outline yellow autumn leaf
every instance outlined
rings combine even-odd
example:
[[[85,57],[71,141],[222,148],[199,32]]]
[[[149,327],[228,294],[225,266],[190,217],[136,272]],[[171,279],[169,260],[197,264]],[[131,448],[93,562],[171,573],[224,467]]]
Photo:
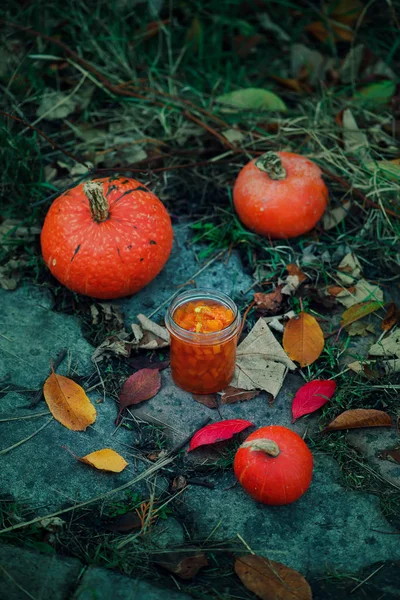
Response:
[[[307,366],[313,363],[320,355],[324,347],[324,338],[323,333],[316,319],[312,315],[302,312],[295,317],[290,319],[285,326],[283,338],[283,346],[285,351],[291,359],[299,363],[301,367]]]
[[[53,417],[68,429],[76,431],[80,431],[84,430],[96,420],[96,410],[90,401],[82,387],[67,377],[59,375],[53,372],[44,383],[43,393],[47,404]]]
[[[82,458],[78,458],[79,461],[89,465],[97,469],[107,471],[119,473],[125,469],[128,464],[122,456],[112,449],[106,448],[91,453]]]

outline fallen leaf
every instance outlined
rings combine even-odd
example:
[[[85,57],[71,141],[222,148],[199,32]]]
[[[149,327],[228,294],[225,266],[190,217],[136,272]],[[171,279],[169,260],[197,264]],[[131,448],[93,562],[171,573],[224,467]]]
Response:
[[[237,34],[233,39],[234,45],[234,49],[236,53],[239,57],[244,58],[250,55],[256,48],[260,43],[265,41],[265,36],[260,34],[256,34],[249,36],[241,34]]]
[[[90,309],[92,317],[92,324],[97,325],[103,320],[110,325],[112,329],[122,329],[124,326],[124,321],[123,316],[118,306],[115,306],[109,303],[98,303],[91,305]]]
[[[354,305],[368,301],[375,301],[383,305],[383,292],[377,285],[371,284],[363,278],[353,286],[353,292],[349,289],[345,289],[336,296],[337,300],[347,308],[351,307]]]
[[[343,112],[342,116],[343,138],[344,146],[346,151],[357,156],[358,159],[363,162],[368,162],[372,161],[368,139],[365,133],[361,132],[353,115],[350,109],[346,108]]]
[[[324,42],[333,36],[333,40],[352,42],[354,38],[354,33],[350,26],[355,25],[364,8],[363,4],[358,0],[330,0],[332,1],[323,5],[324,13],[324,21],[317,21],[306,26],[306,30],[313,34],[319,40]]]
[[[304,384],[296,393],[292,405],[292,421],[293,423],[302,416],[314,412],[326,404],[333,395],[336,389],[336,383],[332,380],[315,380]]]
[[[308,90],[306,84],[302,82],[297,78],[283,78],[279,76],[273,75],[269,75],[272,79],[284,87],[293,91],[300,93],[304,93],[305,91],[310,91],[310,89]]]
[[[265,30],[275,34],[278,40],[285,42],[289,42],[291,38],[279,25],[272,21],[268,14],[265,11],[256,15],[261,25]]]
[[[129,406],[138,404],[155,396],[158,392],[161,386],[161,377],[158,370],[148,368],[137,371],[126,380],[119,394],[120,409],[117,418],[117,424],[118,424],[122,411]]]
[[[368,163],[365,164],[365,167],[370,171],[388,179],[391,181],[399,182],[400,178],[400,159],[394,159],[392,160],[386,160]]]
[[[267,293],[254,293],[254,301],[258,309],[266,311],[275,315],[279,310],[282,304],[283,300],[281,289],[282,286],[277,286],[273,292]]]
[[[183,552],[168,552],[163,554],[162,560],[153,561],[158,565],[177,575],[183,579],[191,579],[197,574],[200,569],[208,565],[208,561],[204,553],[197,551],[190,555],[188,555],[188,548]]]
[[[101,470],[118,473],[124,470],[128,464],[123,457],[118,454],[117,452],[110,448],[106,448],[91,453],[83,457],[78,457],[78,460],[83,463],[87,464],[99,470]]]
[[[400,446],[399,448],[395,448],[388,450],[384,450],[381,452],[379,457],[392,462],[399,463],[400,463]]]
[[[221,404],[223,405],[236,403],[250,400],[260,394],[260,390],[245,390],[233,387],[234,386],[229,386],[223,390],[219,393],[221,397]]]
[[[170,363],[170,360],[159,361],[156,357],[142,354],[128,360],[129,365],[136,370],[140,370],[144,368],[151,369],[155,369],[161,371],[169,367]]]
[[[232,387],[250,391],[257,389],[263,390],[271,394],[275,398],[280,390],[288,370],[295,370],[296,366],[288,357],[279,343],[270,330],[265,319],[260,318],[243,342],[239,345],[237,350],[236,367],[234,377],[231,383]]]
[[[273,92],[260,88],[246,88],[233,91],[229,93],[217,97],[217,102],[237,109],[250,110],[257,110],[279,111],[283,112],[287,110],[285,103],[275,94]]]
[[[41,102],[36,112],[36,116],[50,120],[64,119],[76,110],[78,102],[75,96],[70,94],[56,91],[51,89],[46,89],[41,97]]]
[[[392,423],[391,417],[386,413],[382,411],[373,409],[352,409],[344,412],[331,422],[323,431],[333,431],[345,429],[386,426],[391,427]]]
[[[240,131],[238,129],[230,128],[232,129],[222,130],[221,132],[222,134],[229,142],[234,143],[243,142],[246,136]]]
[[[340,70],[340,78],[342,82],[350,84],[357,80],[357,76],[363,59],[364,51],[364,44],[359,44],[351,48],[350,49],[344,60]]]
[[[96,420],[96,410],[90,401],[82,387],[67,377],[58,374],[53,371],[51,375],[46,380],[43,388],[43,392],[46,402],[53,417],[68,429],[76,431],[83,431]]]
[[[64,528],[65,524],[66,526],[66,521],[65,521],[58,517],[44,517],[44,518],[40,520],[39,525],[44,529],[53,533],[59,531]]]
[[[355,290],[355,286],[348,288],[344,288],[340,286],[330,286],[327,288],[327,292],[332,296],[336,297],[344,291],[348,292],[350,294],[354,294]]]
[[[379,371],[372,371],[372,367],[377,367],[382,370],[387,374],[391,374],[400,372],[400,358],[381,361],[373,360],[354,361],[348,364],[347,367],[356,373],[365,375],[371,378],[371,372],[375,379],[379,375]]]
[[[324,214],[322,218],[322,222],[324,230],[327,231],[335,227],[343,221],[347,216],[351,207],[351,201],[346,201],[341,205],[331,209],[329,208]]]
[[[126,339],[130,336],[125,331],[121,331],[116,335],[109,336],[96,348],[92,356],[92,361],[99,362],[108,355],[126,358],[130,356],[132,347],[132,343]]]
[[[391,302],[388,307],[384,318],[381,324],[382,331],[388,331],[393,328],[394,325],[400,325],[400,310],[394,302]]]
[[[391,80],[382,80],[382,81],[371,83],[357,90],[354,96],[354,100],[361,102],[363,106],[372,108],[375,107],[385,105],[389,102],[396,92],[396,82]]]
[[[376,332],[373,324],[357,321],[350,324],[346,329],[348,335],[352,337],[355,336],[366,336],[369,334],[375,334]]]
[[[198,447],[230,439],[236,434],[253,425],[250,421],[239,419],[233,419],[231,420],[226,420],[212,423],[202,428],[196,432],[190,440],[189,449],[188,451],[191,451]]]
[[[130,511],[126,513],[118,516],[108,521],[105,526],[109,530],[115,532],[123,533],[127,533],[133,530],[137,529],[141,529],[142,525],[142,521],[136,511]]]
[[[193,399],[197,402],[211,409],[214,409],[218,408],[218,403],[215,394],[214,395],[210,394],[211,395],[203,394],[205,395],[197,394],[192,394]]]
[[[291,73],[294,78],[299,79],[307,79],[311,85],[315,85],[319,80],[324,80],[324,76],[326,67],[326,60],[319,51],[310,49],[310,48],[302,44],[293,44],[291,47]],[[306,72],[306,77],[302,74]]]
[[[184,489],[187,485],[187,481],[185,477],[181,475],[178,475],[178,476],[174,478],[172,484],[172,488],[174,491],[178,491]]]
[[[134,336],[133,348],[151,350],[167,347],[170,343],[170,337],[167,329],[155,323],[142,314],[138,314],[137,317],[140,325],[134,324],[131,326]]]
[[[374,302],[364,302],[356,304],[347,309],[343,314],[340,323],[341,327],[347,328],[351,324],[378,310],[382,307],[382,303],[373,301]]]
[[[235,571],[238,576],[246,588],[263,600],[312,600],[312,594],[310,586],[302,575],[297,571],[277,562],[264,557],[253,555],[245,555],[235,560]]]
[[[307,278],[307,276],[295,263],[291,263],[285,266],[290,276],[297,276],[299,280],[300,283],[304,282]]]
[[[293,360],[299,363],[301,367],[307,366],[313,363],[320,355],[324,347],[324,335],[316,319],[312,315],[302,312],[288,321],[285,326],[283,338],[283,346],[289,357]]]
[[[395,356],[400,359],[400,328],[395,328],[389,335],[383,339],[373,344],[369,350],[369,354],[373,356],[381,356],[385,357],[390,356]]]

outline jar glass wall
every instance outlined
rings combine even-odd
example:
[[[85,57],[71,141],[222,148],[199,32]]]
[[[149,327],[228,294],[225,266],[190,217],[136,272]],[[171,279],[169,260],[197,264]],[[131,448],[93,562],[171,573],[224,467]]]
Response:
[[[172,376],[176,384],[184,390],[197,394],[208,394],[220,391],[228,386],[234,375],[236,359],[236,347],[241,324],[241,319],[237,306],[230,297],[220,291],[197,289],[180,293],[172,302],[167,312],[165,321],[171,337],[170,350],[170,360]],[[228,314],[229,320],[223,320]]]

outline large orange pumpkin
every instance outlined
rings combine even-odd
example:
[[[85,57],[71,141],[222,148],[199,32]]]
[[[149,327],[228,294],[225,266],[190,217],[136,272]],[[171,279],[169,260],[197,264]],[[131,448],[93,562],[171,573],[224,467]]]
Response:
[[[283,426],[265,426],[253,432],[239,448],[234,458],[234,472],[240,483],[250,496],[262,503],[272,505],[283,505],[293,502],[302,496],[311,483],[313,466],[313,458],[310,450],[303,440],[298,434]]]
[[[111,299],[133,294],[150,282],[160,271],[168,259],[172,248],[173,232],[170,217],[160,200],[146,187],[134,179],[117,177],[98,179],[78,185],[64,193],[53,202],[46,216],[41,235],[41,242],[43,257],[52,274],[64,285],[73,291],[101,299]]]
[[[320,219],[326,209],[328,198],[328,190],[322,178],[322,171],[315,163],[300,155],[287,152],[267,152],[262,156],[250,162],[240,171],[233,190],[233,197],[235,208],[242,222],[251,230],[261,235],[275,239],[296,237],[310,231]]]

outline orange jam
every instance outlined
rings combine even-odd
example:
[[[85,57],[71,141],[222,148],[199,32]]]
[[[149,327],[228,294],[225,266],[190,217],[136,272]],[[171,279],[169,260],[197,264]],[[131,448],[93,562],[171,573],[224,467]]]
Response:
[[[229,385],[235,370],[237,340],[240,324],[240,318],[236,307],[231,299],[220,292],[209,292],[197,290],[192,292],[186,292],[173,303],[166,318],[166,323],[171,335],[170,360],[172,375],[175,383],[185,390],[197,394],[206,394],[220,391]]]

